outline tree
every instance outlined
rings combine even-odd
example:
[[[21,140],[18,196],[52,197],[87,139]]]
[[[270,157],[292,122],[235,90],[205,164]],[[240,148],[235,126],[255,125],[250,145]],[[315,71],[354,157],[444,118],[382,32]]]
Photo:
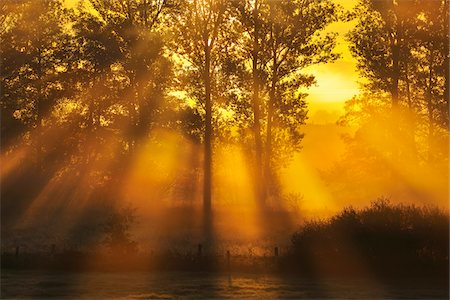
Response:
[[[241,37],[241,46],[244,50],[245,56],[241,58],[241,65],[245,65],[246,60],[251,60],[251,85],[251,108],[253,115],[253,123],[252,128],[254,141],[255,165],[254,169],[255,175],[254,186],[255,184],[255,194],[258,199],[264,201],[265,195],[263,177],[263,137],[262,128],[263,114],[262,95],[266,77],[264,73],[263,67],[267,62],[268,55],[262,52],[267,51],[265,46],[269,41],[267,20],[264,19],[264,15],[268,13],[263,11],[267,9],[267,5],[264,5],[264,1],[258,0],[252,1],[236,1],[233,3],[242,28],[247,34]],[[246,87],[242,86],[243,90]]]
[[[438,183],[424,180],[420,187],[412,185],[410,181],[413,177],[424,178],[434,176],[441,178],[447,177],[448,147],[448,103],[446,92],[448,49],[448,3],[444,1],[397,1],[363,0],[354,12],[358,22],[355,28],[350,34],[351,50],[358,61],[358,71],[367,81],[360,95],[348,101],[346,105],[346,113],[340,122],[355,129],[355,133],[346,137],[347,151],[342,160],[329,172],[324,172],[324,176],[337,195],[342,195],[349,199],[353,197],[365,198],[379,196],[380,191],[395,196],[403,196],[430,199],[434,197],[439,198],[436,192],[442,188]],[[446,105],[445,114],[441,108]],[[352,182],[351,188],[347,182]],[[435,191],[432,196],[430,190]]]
[[[20,210],[27,207],[57,173],[60,162],[66,160],[69,152],[67,147],[71,141],[58,126],[54,126],[54,108],[72,93],[73,89],[68,78],[71,62],[70,36],[66,26],[72,13],[63,8],[62,1],[48,0],[44,1],[4,1],[1,6],[2,14],[0,32],[1,45],[0,52],[1,66],[0,70],[1,84],[0,100],[2,111],[1,131],[2,139],[2,161],[10,162],[11,166],[6,169],[2,166],[2,205],[8,213],[2,213],[3,220],[11,220],[21,214]],[[27,189],[23,189],[23,182],[27,182]],[[1,225],[11,224],[7,221]]]
[[[104,23],[103,27],[106,32],[110,32],[119,41],[120,57],[114,63],[115,69],[119,71],[125,81],[125,87],[117,97],[122,98],[122,102],[129,115],[129,128],[123,132],[129,136],[128,149],[131,153],[141,139],[146,137],[151,126],[152,121],[155,122],[155,112],[160,106],[169,82],[170,71],[170,61],[163,55],[164,49],[164,42],[160,24],[171,5],[168,0],[132,0],[124,2],[109,0],[93,0],[93,6],[99,14]]]
[[[422,1],[420,4],[422,9],[417,21],[417,27],[418,29],[415,41],[414,57],[416,57],[417,67],[415,74],[415,83],[418,90],[418,98],[423,100],[422,108],[426,113],[428,132],[428,159],[432,160],[440,156],[439,149],[434,145],[436,138],[441,139],[446,134],[448,127],[448,86],[449,66],[448,59],[449,55],[448,44],[449,37],[448,30],[448,1]]]
[[[181,1],[180,8],[184,9],[180,14],[174,17],[174,31],[178,54],[187,61],[194,77],[197,81],[195,85],[200,88],[200,92],[196,91],[197,100],[201,102],[200,106],[204,108],[204,132],[203,139],[204,147],[203,204],[206,215],[210,214],[211,209],[212,187],[212,156],[213,124],[212,120],[213,112],[213,80],[215,71],[217,67],[219,43],[225,21],[228,1],[224,0],[195,0],[191,1]]]
[[[1,88],[2,124],[2,140],[4,147],[8,147],[14,138],[29,130],[33,129],[38,133],[33,141],[36,152],[37,164],[41,158],[42,146],[40,142],[40,133],[45,120],[55,102],[63,96],[67,86],[62,80],[66,62],[65,55],[68,35],[64,28],[64,24],[68,20],[63,17],[65,12],[59,0],[46,0],[37,2],[27,1],[6,1],[2,7],[4,15],[1,31],[2,48],[0,53],[1,59],[1,74],[2,84]]]
[[[398,137],[402,135],[402,124],[406,110],[411,114],[420,116],[422,120],[420,126],[427,122],[429,140],[433,140],[435,125],[439,123],[441,127],[446,127],[447,113],[441,114],[442,106],[448,106],[447,86],[448,76],[446,72],[448,63],[448,21],[448,3],[444,1],[398,1],[376,0],[362,0],[354,13],[358,18],[358,22],[355,28],[350,34],[351,50],[358,61],[358,68],[362,76],[368,79],[367,90],[387,92],[391,97],[391,102],[394,109],[392,118],[398,121],[392,130],[394,135]],[[415,132],[406,132],[410,136],[413,141]],[[395,152],[400,155],[398,148]]]
[[[17,154],[29,144],[35,151],[18,162],[21,168],[20,176],[13,176],[15,181],[1,190],[5,198],[30,204],[36,199],[34,193],[40,193],[45,186],[52,182],[46,197],[64,194],[69,199],[72,189],[84,190],[88,194],[107,185],[122,180],[124,169],[130,161],[125,155],[142,139],[148,137],[149,128],[156,124],[161,104],[169,81],[170,63],[163,55],[164,47],[162,33],[157,33],[156,29],[166,7],[166,1],[113,1],[101,0],[91,2],[95,11],[84,9],[82,3],[74,10],[65,10],[62,1],[50,0],[37,3],[30,1],[13,2],[7,1],[2,7],[5,13],[1,29],[2,46],[1,50],[2,68],[2,132],[10,144],[18,149]],[[30,174],[28,160],[37,160],[40,171]],[[24,192],[20,183],[34,176],[29,188]],[[12,151],[7,153],[12,161],[18,161]],[[127,145],[129,136],[132,141]]]
[[[416,1],[366,0],[361,0],[354,12],[358,18],[358,23],[353,31],[349,34],[349,39],[352,43],[351,50],[358,61],[358,68],[363,76],[369,79],[370,88],[380,89],[391,94],[393,108],[397,106],[400,100],[399,82],[405,70],[405,63],[408,56],[408,42],[414,33],[415,28],[411,26],[418,14],[417,10],[418,6]]]
[[[251,63],[252,92],[251,105],[253,116],[253,132],[255,143],[256,178],[261,188],[256,188],[259,200],[264,203],[266,197],[275,195],[275,167],[285,164],[291,153],[299,149],[302,136],[299,126],[306,120],[306,104],[304,100],[306,94],[300,92],[300,87],[308,87],[314,83],[314,76],[303,74],[303,69],[309,65],[331,61],[338,57],[332,51],[335,44],[335,35],[322,33],[326,26],[337,19],[337,8],[331,1],[267,1],[259,0],[257,1],[236,1],[236,6],[241,23],[248,37],[242,39],[242,46],[247,52],[247,58]],[[265,142],[263,142],[261,124],[265,123]],[[263,95],[269,95],[263,102]]]

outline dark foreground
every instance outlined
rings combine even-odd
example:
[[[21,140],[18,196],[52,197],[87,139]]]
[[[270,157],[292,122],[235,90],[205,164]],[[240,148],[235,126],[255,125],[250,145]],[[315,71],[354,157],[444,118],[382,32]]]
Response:
[[[16,298],[27,299],[136,299],[211,298],[266,298],[291,298],[299,299],[304,298],[385,299],[448,299],[448,283],[437,279],[432,282],[425,282],[421,280],[400,280],[384,283],[367,279],[356,279],[332,278],[312,280],[294,276],[288,277],[282,277],[274,275],[236,274],[224,274],[181,272],[160,272],[156,273],[134,272],[88,272],[80,273],[49,271],[31,271],[3,270],[1,276],[1,299],[8,299]]]

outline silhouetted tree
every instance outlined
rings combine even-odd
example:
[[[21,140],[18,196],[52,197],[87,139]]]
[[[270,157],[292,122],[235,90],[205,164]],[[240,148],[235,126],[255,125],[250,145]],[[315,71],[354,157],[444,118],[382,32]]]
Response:
[[[213,81],[217,61],[220,38],[222,34],[226,16],[228,1],[224,0],[215,0],[211,1],[201,0],[195,0],[193,1],[183,1],[180,6],[182,10],[174,19],[174,37],[178,54],[190,64],[189,68],[195,81],[197,99],[204,110],[204,133],[203,137],[204,149],[204,164],[203,177],[204,179],[203,204],[206,214],[210,214],[211,208],[212,184],[212,168],[213,110]]]
[[[354,15],[357,19],[357,25],[349,35],[352,53],[358,61],[358,71],[367,80],[362,93],[347,102],[345,115],[340,123],[354,127],[356,132],[346,138],[348,149],[342,160],[329,172],[323,172],[338,196],[345,193],[352,183],[352,192],[344,197],[373,197],[383,189],[385,193],[400,196],[414,196],[422,200],[433,196],[418,193],[402,172],[415,176],[423,176],[430,173],[432,169],[439,176],[446,176],[446,166],[448,159],[448,130],[447,125],[448,101],[446,97],[446,59],[448,62],[448,15],[448,3],[444,1],[396,1],[364,0],[355,8]],[[443,105],[447,107],[443,117],[441,109]]]
[[[54,104],[65,95],[66,89],[71,89],[66,84],[62,75],[66,72],[66,58],[68,34],[63,25],[68,21],[64,16],[65,12],[60,1],[52,0],[35,2],[31,1],[5,1],[2,5],[4,17],[2,24],[1,35],[2,45],[0,50],[1,62],[1,76],[2,82],[1,91],[2,120],[1,124],[2,141],[3,147],[8,148],[12,140],[28,130],[34,130],[36,133],[32,142],[36,151],[35,162],[40,165],[41,154],[43,146],[41,140],[42,127]]]
[[[120,59],[113,64],[116,71],[116,80],[122,81],[124,86],[117,96],[128,113],[129,125],[122,132],[129,137],[128,149],[131,153],[139,141],[147,135],[152,123],[156,121],[156,110],[160,108],[162,100],[169,82],[170,68],[170,62],[163,56],[164,44],[160,23],[170,6],[166,0],[158,0],[128,1],[123,3],[119,1],[112,1],[98,0],[93,2],[93,6],[105,22],[104,30],[111,31],[119,41],[120,53]]]
[[[410,135],[413,143],[415,133],[402,131],[402,115],[400,111],[404,114],[404,108],[408,108],[410,114],[420,116],[426,124],[429,139],[433,140],[436,126],[447,127],[447,113],[442,114],[442,106],[448,107],[447,85],[448,77],[448,68],[448,3],[444,1],[401,1],[379,0],[362,0],[355,10],[355,15],[358,19],[358,23],[349,36],[352,52],[358,60],[358,68],[362,76],[368,79],[367,89],[375,92],[382,91],[390,94],[394,109],[392,119],[398,120],[392,131],[395,139],[404,134]],[[429,153],[433,152],[430,142]],[[398,155],[402,150],[396,149]]]
[[[241,41],[246,57],[252,67],[251,72],[251,106],[253,117],[252,126],[255,143],[256,178],[260,187],[265,186],[262,190],[257,187],[260,200],[264,203],[266,196],[275,196],[276,178],[275,173],[277,167],[285,165],[292,153],[298,150],[303,136],[299,127],[306,118],[306,104],[304,100],[306,94],[299,92],[300,87],[308,87],[314,83],[314,77],[303,73],[303,69],[309,65],[332,61],[337,57],[332,51],[335,44],[335,34],[326,34],[322,31],[326,26],[337,19],[337,7],[329,1],[262,1],[236,1],[235,5],[242,27],[246,31],[248,38],[243,37]],[[265,142],[263,143],[261,124],[265,124]],[[263,95],[269,97],[264,100]]]

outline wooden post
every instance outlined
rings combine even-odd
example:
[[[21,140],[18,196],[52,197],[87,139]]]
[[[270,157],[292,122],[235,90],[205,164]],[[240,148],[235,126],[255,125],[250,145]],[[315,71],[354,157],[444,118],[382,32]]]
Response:
[[[279,255],[279,250],[277,246],[274,248],[274,255],[276,259]]]

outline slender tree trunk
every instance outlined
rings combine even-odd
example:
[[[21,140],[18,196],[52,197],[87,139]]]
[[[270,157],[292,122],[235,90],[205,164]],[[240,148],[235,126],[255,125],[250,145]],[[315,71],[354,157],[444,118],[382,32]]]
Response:
[[[448,11],[449,6],[449,2],[450,1],[446,0],[444,2],[444,9],[443,7],[444,13],[444,53],[445,57],[444,62],[445,82],[444,95],[445,107],[448,107],[449,103],[449,83],[450,85],[449,78],[450,73],[449,58],[449,9]],[[446,125],[448,126],[449,125],[448,120],[448,114],[446,120],[447,121]]]
[[[138,145],[139,141],[145,136],[145,132],[146,114],[144,106],[144,102],[141,84],[141,82],[137,80],[139,78],[135,78],[136,81],[135,86],[136,90],[135,94],[138,111],[137,112],[137,128],[134,139],[134,145]]]
[[[272,133],[273,125],[274,105],[276,94],[276,84],[275,73],[271,83],[269,97],[267,123],[266,146],[264,176],[264,182],[266,186],[266,190],[265,195],[270,194],[272,181],[271,161],[272,153]]]
[[[204,73],[205,95],[205,121],[204,150],[204,187],[203,204],[205,213],[210,214],[211,210],[212,177],[212,113],[211,90],[211,75],[210,71],[211,65],[211,48],[206,41],[205,46],[205,69]]]
[[[264,177],[264,182],[266,186],[266,196],[271,194],[272,174],[271,166],[272,148],[272,136],[274,108],[276,95],[277,72],[278,66],[276,48],[277,48],[275,35],[273,27],[272,29],[271,35],[272,37],[272,75],[269,96],[267,124],[266,145]]]
[[[393,121],[392,126],[391,132],[391,136],[393,144],[392,155],[392,159],[395,161],[401,157],[400,153],[400,149],[399,145],[394,143],[401,137],[400,128],[400,117],[401,115],[399,109],[399,85],[400,69],[399,64],[400,54],[399,39],[400,41],[399,32],[398,22],[395,26],[395,35],[394,33],[391,40],[392,62],[392,80],[391,84],[392,112],[391,117]]]
[[[89,101],[86,127],[87,131],[86,142],[87,142],[85,152],[85,166],[87,167],[90,163],[95,154],[95,146],[89,142],[89,139],[94,137],[97,133],[96,131],[98,124],[96,126],[96,116],[98,112],[96,101],[99,101],[101,94],[100,90],[101,90],[99,86],[102,79],[102,72],[98,70],[95,71],[96,76],[94,77],[90,95],[89,96]]]
[[[129,101],[128,104],[129,116],[129,120],[127,133],[128,143],[128,153],[130,156],[134,153],[135,139],[137,126],[136,113],[134,101]],[[130,95],[133,100],[135,99],[135,95],[134,86],[129,87],[130,91]]]
[[[409,76],[409,66],[407,61],[405,61],[405,73],[406,91],[407,95],[408,107],[412,112],[413,109],[413,105],[411,97],[410,79]]]
[[[259,201],[264,202],[265,200],[265,194],[263,188],[263,178],[262,143],[260,120],[261,118],[259,94],[259,75],[258,64],[259,42],[259,34],[258,11],[258,0],[255,0],[255,5],[253,13],[254,21],[254,35],[252,59],[252,69],[253,91],[253,95],[252,99],[254,123],[253,130],[255,142],[255,164],[256,162],[255,171],[255,188],[256,196]]]
[[[394,41],[394,43],[392,47],[392,61],[393,65],[392,80],[392,86],[391,90],[392,100],[392,105],[395,109],[398,105],[399,101],[399,86],[398,88],[399,82],[400,71],[399,68],[399,48],[398,41]]]
[[[433,156],[433,150],[432,148],[434,132],[434,128],[433,124],[434,122],[433,117],[433,113],[434,107],[432,99],[433,76],[434,60],[434,52],[433,45],[434,44],[430,43],[429,70],[428,77],[427,96],[427,100],[428,126],[428,160],[431,161]]]
[[[406,59],[405,64],[405,75],[406,89],[407,97],[409,112],[412,117],[410,120],[410,131],[409,129],[407,133],[408,143],[408,148],[411,149],[411,155],[412,155],[411,159],[416,159],[417,157],[417,150],[415,142],[416,121],[414,115],[415,117],[415,111],[412,98],[411,95],[411,81],[409,75],[409,65]]]
[[[36,130],[37,134],[36,149],[36,170],[39,174],[43,168],[43,154],[42,150],[43,142],[42,144],[43,136],[43,124],[44,110],[45,112],[44,105],[45,105],[43,97],[43,82],[42,59],[42,51],[40,47],[38,49],[37,76],[37,92],[36,115]]]
[[[147,27],[147,19],[148,21],[147,12],[147,0],[144,0],[143,5],[143,11],[142,15],[144,23],[144,26]]]

